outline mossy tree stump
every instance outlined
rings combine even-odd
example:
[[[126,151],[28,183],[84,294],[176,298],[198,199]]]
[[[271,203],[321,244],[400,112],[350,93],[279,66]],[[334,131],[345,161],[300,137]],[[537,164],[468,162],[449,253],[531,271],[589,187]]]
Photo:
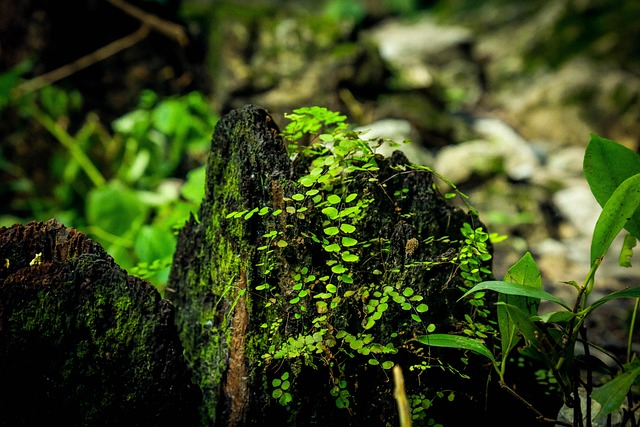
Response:
[[[206,195],[197,218],[191,218],[181,231],[169,283],[169,297],[176,305],[176,318],[186,352],[204,396],[202,415],[204,425],[258,425],[266,422],[282,425],[398,425],[398,418],[390,367],[397,364],[403,368],[408,395],[427,400],[429,387],[442,376],[439,369],[424,369],[439,363],[430,356],[445,354],[416,342],[414,336],[425,334],[432,323],[438,332],[453,331],[469,307],[455,301],[461,296],[463,283],[459,258],[464,222],[479,228],[478,217],[448,204],[435,187],[431,172],[409,168],[407,159],[398,151],[389,158],[373,157],[367,165],[354,159],[349,169],[334,174],[332,185],[304,182],[314,160],[301,154],[291,161],[277,125],[264,109],[249,105],[224,116],[216,127],[207,166]],[[482,394],[487,371],[472,364],[480,373],[476,390],[463,380],[450,382],[449,390]],[[450,362],[459,362],[461,352],[454,352]],[[323,172],[331,170],[329,160]]]
[[[119,425],[132,426],[198,426],[198,410],[201,398],[198,388],[192,384],[173,319],[173,308],[150,283],[129,275],[119,267],[103,248],[85,235],[54,220],[0,228],[0,401],[0,426],[42,425],[95,426]]]

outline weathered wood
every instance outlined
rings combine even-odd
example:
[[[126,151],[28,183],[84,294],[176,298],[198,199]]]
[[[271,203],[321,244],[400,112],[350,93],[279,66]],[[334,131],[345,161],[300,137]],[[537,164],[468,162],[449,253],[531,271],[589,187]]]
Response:
[[[353,248],[361,260],[350,265],[350,279],[339,283],[342,303],[325,313],[328,319],[316,320],[324,312],[316,304],[329,282],[318,279],[333,256],[308,236],[322,236],[326,216],[310,204],[304,215],[285,212],[291,202],[290,195],[306,191],[297,182],[309,163],[303,157],[291,162],[276,126],[266,110],[250,105],[227,114],[218,122],[208,160],[206,196],[197,218],[192,218],[181,231],[168,287],[176,309],[176,319],[189,361],[204,395],[202,414],[204,425],[236,426],[269,423],[284,425],[398,425],[390,371],[372,364],[343,338],[344,332],[361,338],[369,333],[381,345],[393,344],[398,351],[394,354],[375,354],[381,360],[390,361],[403,367],[408,394],[419,393],[439,375],[435,369],[423,374],[407,368],[429,362],[429,350],[411,339],[424,332],[427,323],[436,323],[439,332],[452,331],[464,310],[455,301],[460,297],[462,280],[453,259],[459,247],[463,222],[479,226],[477,217],[449,205],[433,186],[431,173],[406,169],[407,159],[399,152],[378,161],[377,182],[366,172],[352,172],[348,190],[368,200],[361,215],[351,221],[358,227],[353,236],[360,242],[379,242]],[[366,303],[385,288],[421,294],[430,311],[421,314],[423,322],[414,322],[400,305],[390,301],[382,319],[370,328],[365,328]],[[278,402],[278,382],[286,371],[290,376],[287,391],[293,396],[291,402]],[[271,213],[243,218],[229,217],[229,213],[267,207]],[[308,346],[283,356],[296,337],[307,341]],[[309,294],[296,302],[296,282],[303,282]],[[262,237],[270,231],[278,232],[279,245]],[[337,392],[343,392],[346,399],[337,404]],[[451,383],[452,390],[472,387]],[[271,244],[269,255],[258,247]],[[306,283],[300,275],[315,276]],[[276,216],[269,214],[280,209],[284,211]]]
[[[197,425],[201,393],[192,383],[173,321],[173,308],[151,284],[129,275],[117,266],[101,246],[80,233],[54,220],[0,228],[0,391],[0,425],[121,425],[142,426]]]

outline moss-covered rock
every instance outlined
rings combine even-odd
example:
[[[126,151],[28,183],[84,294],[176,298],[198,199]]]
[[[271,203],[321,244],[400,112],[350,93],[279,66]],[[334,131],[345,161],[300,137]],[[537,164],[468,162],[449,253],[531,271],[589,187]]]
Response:
[[[137,425],[141,426],[196,425],[200,392],[192,385],[173,321],[173,308],[151,284],[129,275],[118,267],[102,247],[74,229],[65,228],[61,223],[52,220],[45,223],[37,222],[0,229],[0,392],[0,425]]]

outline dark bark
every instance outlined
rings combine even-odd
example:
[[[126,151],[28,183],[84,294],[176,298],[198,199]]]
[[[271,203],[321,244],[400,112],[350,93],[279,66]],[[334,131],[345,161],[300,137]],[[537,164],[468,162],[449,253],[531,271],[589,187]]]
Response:
[[[80,233],[53,220],[44,223],[37,222],[0,229],[0,392],[0,425],[136,425],[143,426],[196,425],[200,393],[192,383],[173,321],[173,308],[150,283],[127,275],[99,245]]]
[[[476,217],[448,204],[434,187],[431,173],[406,168],[407,160],[399,151],[387,159],[378,158],[379,172],[353,171],[347,191],[367,201],[358,217],[348,220],[357,227],[352,236],[361,243],[351,249],[361,260],[349,265],[348,278],[341,279],[326,265],[335,257],[309,236],[322,236],[327,217],[309,202],[304,215],[285,212],[292,194],[306,192],[297,182],[310,160],[300,157],[291,163],[273,120],[264,109],[248,105],[223,117],[217,126],[208,160],[206,197],[197,218],[192,218],[181,231],[169,284],[176,307],[176,320],[190,361],[205,398],[202,413],[205,424],[237,426],[270,423],[293,425],[398,425],[390,370],[368,363],[373,355],[380,361],[392,362],[404,368],[407,394],[420,394],[443,378],[436,368],[422,373],[408,369],[424,363],[438,365],[430,356],[448,354],[419,345],[413,338],[426,332],[426,325],[433,322],[440,332],[453,331],[467,307],[455,301],[460,297],[462,281],[455,258],[461,244],[461,227],[465,221],[476,227],[481,225]],[[422,296],[429,309],[418,323],[402,305],[388,299],[388,308],[372,328],[366,327],[368,303],[394,292],[406,296],[413,292]],[[477,375],[475,384],[450,375],[447,386],[459,393],[458,406],[467,391],[476,400],[475,409],[480,412],[487,371],[471,363]],[[362,352],[346,338],[345,334],[397,349],[395,353]],[[317,304],[328,291],[330,282],[340,288],[332,295],[341,297],[334,308],[322,309]],[[278,381],[287,372],[292,402],[278,402]],[[269,215],[234,218],[229,213],[268,207]],[[454,352],[444,363],[459,364],[461,352]],[[262,236],[271,231],[279,232],[277,240],[269,240]],[[349,408],[338,408],[346,401],[336,402],[342,391]],[[301,282],[308,295],[298,298]],[[284,213],[271,215],[280,208]]]

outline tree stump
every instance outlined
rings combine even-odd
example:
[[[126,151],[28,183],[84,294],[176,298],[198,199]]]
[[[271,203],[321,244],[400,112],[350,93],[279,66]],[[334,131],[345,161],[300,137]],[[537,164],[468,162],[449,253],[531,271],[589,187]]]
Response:
[[[434,355],[449,354],[453,364],[460,361],[461,352],[446,352],[426,347],[413,339],[434,325],[437,332],[453,332],[469,307],[455,301],[462,295],[463,280],[459,259],[460,248],[465,244],[461,230],[467,222],[473,230],[481,225],[476,216],[450,205],[435,187],[431,173],[406,167],[410,164],[399,150],[388,158],[375,157],[376,169],[354,161],[352,169],[337,174],[333,190],[300,181],[310,171],[312,159],[300,155],[291,161],[279,129],[265,109],[250,105],[223,116],[216,127],[207,166],[206,195],[197,218],[192,217],[181,231],[169,281],[168,293],[176,308],[176,320],[196,381],[203,391],[202,420],[205,425],[235,426],[271,423],[277,425],[399,425],[390,366],[399,365],[404,372],[407,393],[416,405],[427,405],[429,387],[441,377]],[[471,363],[479,373],[476,383],[448,379],[449,390],[464,396],[466,392],[484,394],[487,370]],[[475,401],[479,412],[485,402]]]
[[[0,228],[0,417],[0,425],[144,426],[197,425],[201,397],[197,388],[192,384],[173,319],[173,308],[150,283],[131,276],[117,266],[101,246],[80,233],[54,220]]]

